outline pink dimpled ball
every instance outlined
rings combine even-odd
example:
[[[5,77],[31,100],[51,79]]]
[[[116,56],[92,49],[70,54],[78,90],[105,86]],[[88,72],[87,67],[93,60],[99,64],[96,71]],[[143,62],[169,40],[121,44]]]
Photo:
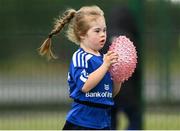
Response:
[[[129,79],[132,75],[136,67],[137,61],[137,54],[136,49],[132,42],[125,36],[120,36],[116,38],[115,38],[112,43],[109,49],[109,51],[112,51],[118,54],[118,62],[114,64],[111,65],[110,69],[110,73],[114,81],[119,82],[124,82],[124,81]]]

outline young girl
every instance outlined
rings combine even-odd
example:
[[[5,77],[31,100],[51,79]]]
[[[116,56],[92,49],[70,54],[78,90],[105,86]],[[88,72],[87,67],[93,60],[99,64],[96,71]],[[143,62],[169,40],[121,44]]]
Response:
[[[110,110],[114,103],[113,98],[119,91],[122,83],[116,83],[112,81],[109,71],[108,73],[109,68],[112,64],[116,63],[118,58],[117,53],[109,52],[103,56],[99,51],[104,45],[106,41],[106,25],[103,11],[97,6],[86,6],[81,8],[77,11],[72,9],[67,10],[61,18],[57,20],[54,28],[40,48],[40,55],[47,55],[49,59],[53,57],[55,58],[51,50],[51,37],[56,34],[60,32],[63,27],[68,24],[67,36],[69,40],[79,45],[79,49],[73,54],[68,74],[68,80],[70,97],[74,100],[72,107],[67,116],[65,124],[63,128],[65,130],[76,130],[80,129],[84,130],[89,129],[111,129],[110,125],[111,117]]]

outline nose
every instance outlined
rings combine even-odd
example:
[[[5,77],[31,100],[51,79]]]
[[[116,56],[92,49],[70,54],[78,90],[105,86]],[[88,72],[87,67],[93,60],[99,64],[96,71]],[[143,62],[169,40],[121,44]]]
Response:
[[[101,32],[100,36],[103,37],[105,37],[106,36],[106,32]]]

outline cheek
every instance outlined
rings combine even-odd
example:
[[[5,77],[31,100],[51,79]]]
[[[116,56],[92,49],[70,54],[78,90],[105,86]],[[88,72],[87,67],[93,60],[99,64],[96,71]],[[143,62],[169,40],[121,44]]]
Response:
[[[96,36],[92,36],[94,37],[91,37],[90,41],[93,43],[97,43],[98,39]]]
[[[98,38],[96,36],[93,38],[94,42],[97,42]]]
[[[100,43],[99,44],[99,39],[95,38],[93,42],[94,42],[94,46],[97,47],[98,47]]]

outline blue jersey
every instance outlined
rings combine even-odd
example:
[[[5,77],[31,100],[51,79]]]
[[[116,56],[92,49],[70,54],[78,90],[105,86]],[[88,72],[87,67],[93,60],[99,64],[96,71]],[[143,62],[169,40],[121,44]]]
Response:
[[[88,75],[95,71],[97,69],[102,65],[103,61],[103,56],[97,56],[86,52],[81,48],[79,48],[73,55],[68,74],[68,79],[70,98],[82,101],[87,101],[93,103],[99,104],[112,105],[114,104],[112,96],[112,93],[113,83],[109,72],[107,72],[103,78],[93,89],[86,93],[82,92],[81,90],[84,84],[88,78]],[[68,121],[77,125],[93,128],[101,129],[102,128],[111,126],[110,125],[110,109],[105,109],[94,107],[89,107],[89,106],[73,102],[75,103],[72,104],[72,108],[70,111],[67,116],[67,121]]]

